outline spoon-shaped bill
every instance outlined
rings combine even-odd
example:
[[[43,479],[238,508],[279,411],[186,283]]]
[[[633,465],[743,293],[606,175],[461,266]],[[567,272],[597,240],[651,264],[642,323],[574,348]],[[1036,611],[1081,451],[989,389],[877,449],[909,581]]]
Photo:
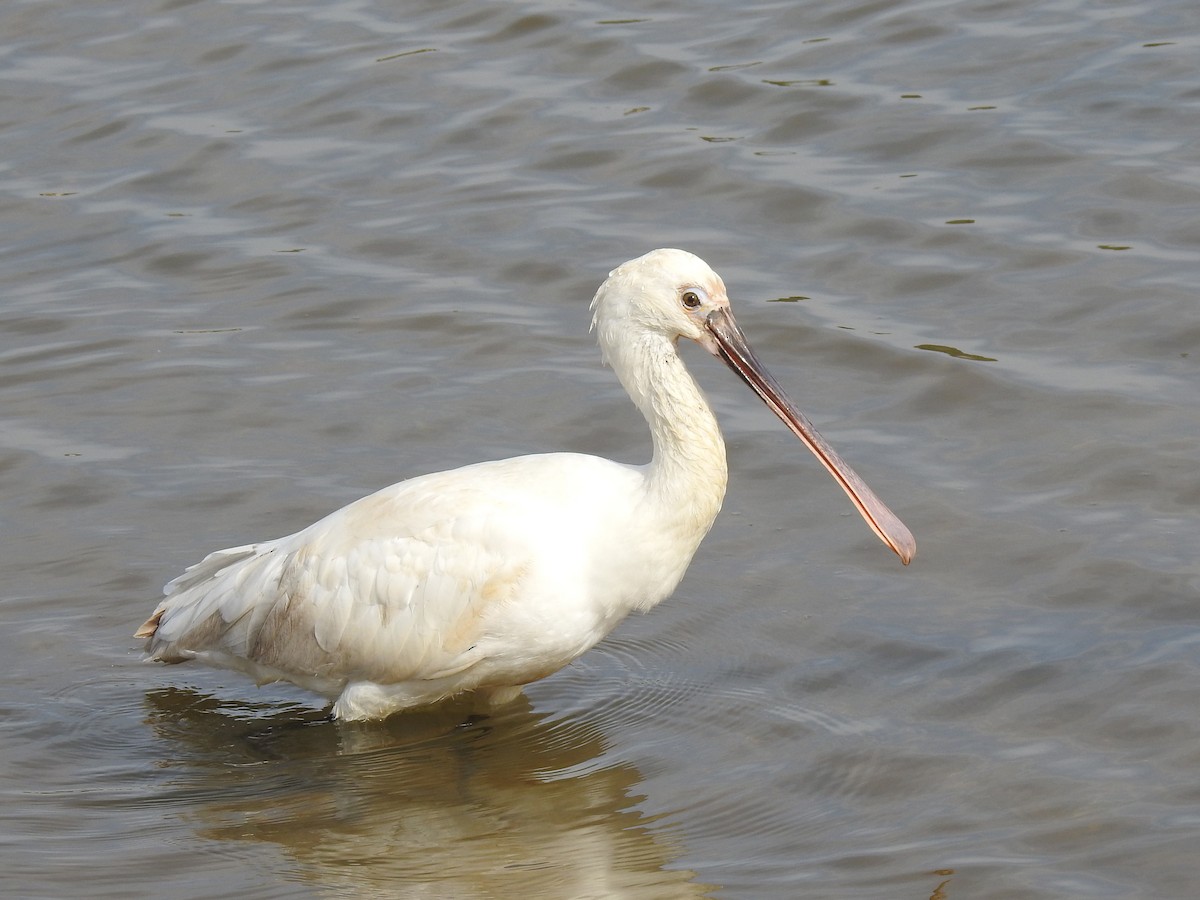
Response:
[[[816,430],[806,416],[798,410],[775,379],[758,360],[728,308],[722,307],[709,314],[705,323],[716,344],[707,348],[722,359],[806,445],[838,482],[875,534],[897,554],[906,566],[916,553],[915,539],[909,530]]]

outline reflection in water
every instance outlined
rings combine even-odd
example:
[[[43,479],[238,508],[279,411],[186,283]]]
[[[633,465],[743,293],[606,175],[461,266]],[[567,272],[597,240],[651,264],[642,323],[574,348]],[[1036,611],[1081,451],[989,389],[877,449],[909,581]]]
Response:
[[[705,897],[691,872],[670,868],[676,850],[635,808],[640,774],[628,764],[605,764],[603,735],[578,719],[551,719],[519,702],[495,717],[470,717],[454,706],[394,717],[380,724],[335,723],[310,712],[225,702],[174,687],[147,693],[150,725],[184,756],[175,800],[193,809],[202,837],[223,841],[268,841],[281,847],[300,864],[297,878],[332,895],[408,897]]]

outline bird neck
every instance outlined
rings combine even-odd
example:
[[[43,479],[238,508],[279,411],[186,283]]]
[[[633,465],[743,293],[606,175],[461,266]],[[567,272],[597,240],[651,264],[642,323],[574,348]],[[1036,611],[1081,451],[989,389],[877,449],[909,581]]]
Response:
[[[659,507],[687,520],[685,527],[698,529],[697,542],[708,530],[721,507],[728,479],[725,448],[717,421],[706,399],[680,357],[674,342],[658,334],[647,334],[639,341],[619,344],[606,355],[623,385],[647,421],[653,441],[653,459],[645,470],[648,496],[657,499]]]

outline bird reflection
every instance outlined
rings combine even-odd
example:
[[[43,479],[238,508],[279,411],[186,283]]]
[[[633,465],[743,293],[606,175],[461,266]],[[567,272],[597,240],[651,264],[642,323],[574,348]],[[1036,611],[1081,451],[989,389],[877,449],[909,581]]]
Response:
[[[677,852],[670,834],[637,812],[639,774],[632,766],[605,758],[605,738],[596,728],[576,718],[535,713],[524,699],[491,716],[471,716],[468,706],[444,706],[375,723],[334,723],[319,712],[270,704],[231,703],[185,689],[170,688],[147,693],[148,722],[168,745],[171,798],[178,801],[203,837],[222,841],[267,842],[283,848],[298,864],[294,877],[332,895],[407,897],[704,897],[711,889],[696,883],[692,872],[672,867]]]

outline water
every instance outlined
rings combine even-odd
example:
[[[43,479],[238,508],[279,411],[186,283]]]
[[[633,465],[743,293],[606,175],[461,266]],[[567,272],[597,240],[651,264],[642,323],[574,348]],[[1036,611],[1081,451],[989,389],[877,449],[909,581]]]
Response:
[[[1189,897],[1200,877],[1200,574],[1195,557],[1200,168],[1195,152],[1197,15],[1190,2],[1065,2],[661,3],[98,2],[9,2],[0,11],[4,72],[0,334],[0,471],[3,485],[0,890],[9,897],[449,897],[1027,898]],[[422,471],[536,450],[572,449],[639,461],[648,453],[644,428],[587,337],[587,301],[609,267],[663,244],[693,249],[726,276],[742,324],[782,384],[916,533],[921,554],[907,571],[880,545],[813,461],[719,364],[687,350],[724,423],[732,465],[728,504],[677,595],[491,719],[450,708],[369,727],[336,727],[306,694],[201,669],[143,667],[132,632],[152,608],[159,585],[212,549],[290,532],[363,493]]]

